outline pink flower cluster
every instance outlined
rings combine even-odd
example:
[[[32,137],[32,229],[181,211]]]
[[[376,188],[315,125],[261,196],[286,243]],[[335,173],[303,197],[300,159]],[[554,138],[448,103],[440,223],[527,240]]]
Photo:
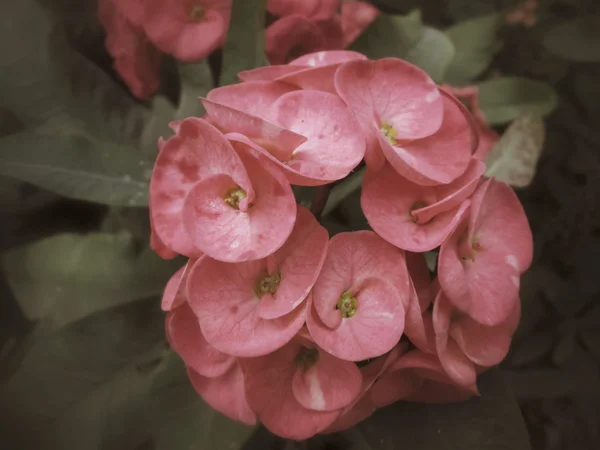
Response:
[[[158,89],[160,64],[163,52],[181,61],[195,61],[204,58],[223,45],[230,21],[232,0],[99,0],[98,17],[107,34],[105,44],[109,53],[114,59],[114,68],[136,97],[145,99]],[[279,18],[266,29],[266,52],[271,64],[286,63],[294,57],[319,50],[342,49],[349,45],[375,18],[380,12],[368,2],[340,0],[268,0],[267,10]]]
[[[189,118],[172,124],[176,136],[161,142],[150,191],[153,248],[165,259],[182,254],[190,260],[170,281],[163,296],[168,341],[185,362],[194,387],[204,400],[227,416],[252,425],[257,419],[277,435],[297,439],[348,428],[369,416],[375,409],[400,400],[430,402],[459,401],[477,394],[476,375],[504,359],[520,316],[519,279],[532,260],[532,238],[525,214],[514,192],[505,184],[483,177],[484,165],[474,152],[478,146],[477,125],[465,107],[415,66],[398,59],[369,60],[355,52],[333,51],[307,55],[284,65],[266,67],[240,73],[241,84],[213,89],[202,101],[208,113],[202,118]],[[364,158],[367,166],[362,187],[361,207],[373,230],[341,233],[331,237],[310,211],[296,204],[290,185],[323,186],[348,177]],[[425,263],[424,253],[440,248],[435,278]]]
[[[271,64],[284,64],[297,57],[317,51],[344,49],[356,39],[360,34],[379,14],[379,10],[367,2],[342,0],[267,0],[267,10],[279,18],[266,29],[266,53]]]

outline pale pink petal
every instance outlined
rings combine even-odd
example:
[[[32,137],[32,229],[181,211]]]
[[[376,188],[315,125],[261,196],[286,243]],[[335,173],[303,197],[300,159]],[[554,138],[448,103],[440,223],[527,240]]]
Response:
[[[188,118],[175,126],[176,134],[164,143],[155,164],[150,185],[150,199],[153,229],[161,241],[170,249],[180,254],[190,257],[199,257],[203,251],[196,246],[187,232],[183,222],[183,210],[186,197],[198,182],[209,175],[226,174],[233,181],[233,185],[238,185],[247,191],[249,199],[254,196],[246,170],[241,160],[227,139],[215,128],[204,120],[196,118]]]
[[[456,343],[449,336],[449,332],[453,307],[440,290],[434,303],[433,314],[433,325],[434,329],[437,353],[441,363],[445,371],[454,382],[462,386],[468,387],[474,385],[476,381],[476,374],[474,365],[464,354]]]
[[[240,133],[253,141],[274,157],[276,161],[288,161],[296,148],[308,139],[291,131],[260,118],[235,109],[228,106],[210,101],[211,100],[200,98],[208,114],[208,119],[221,130],[230,131],[234,131]]]
[[[479,323],[489,326],[497,325],[505,321],[515,309],[519,292],[519,275],[531,264],[532,252],[532,243],[531,234],[526,217],[514,192],[507,185],[489,180],[480,186],[472,198],[473,202],[469,220],[462,223],[442,246],[439,258],[439,280],[443,290],[453,304]]]
[[[108,0],[114,3],[115,7],[126,17],[128,21],[137,26],[142,26],[144,17],[145,7],[145,0]]]
[[[348,46],[357,39],[360,35],[371,23],[379,15],[380,11],[375,7],[367,2],[361,1],[351,1],[349,2],[343,2],[341,10],[341,16],[344,39],[344,46]]]
[[[214,2],[200,0],[192,3],[184,1],[179,1],[174,3],[161,0],[145,0],[144,30],[155,45],[165,52],[171,54],[179,60],[190,61],[198,60],[207,56],[222,44],[229,22],[231,2]],[[204,8],[203,15],[198,21],[191,18],[193,14],[192,9],[198,6]]]
[[[327,230],[321,225],[307,209],[299,205],[298,208],[296,222],[292,233],[284,245],[276,252],[268,257],[272,262],[273,267],[281,274],[281,281],[275,294],[266,294],[258,306],[258,315],[264,319],[275,319],[289,313],[299,305],[307,296],[315,283],[325,259],[329,237]]]
[[[213,378],[204,377],[196,372],[192,369],[188,367],[188,376],[194,388],[206,403],[229,418],[250,425],[256,425],[256,415],[250,408],[246,400],[244,385],[244,377],[239,364],[235,363],[227,372],[219,377]]]
[[[323,37],[326,49],[344,49],[344,38],[341,19],[339,16],[335,16],[327,19],[314,20]]]
[[[343,102],[336,96],[330,93],[315,91],[295,91],[284,95],[274,104],[272,112],[275,123],[306,137],[308,140],[295,149],[292,159],[286,165],[308,179],[329,182],[343,178],[349,174],[360,162],[364,156],[365,146],[365,141],[351,113]]]
[[[368,169],[365,175],[362,188],[361,205],[364,213],[374,231],[383,238],[397,247],[413,252],[423,252],[431,250],[441,245],[457,225],[467,209],[470,202],[465,201],[461,204],[453,205],[454,201],[449,201],[444,205],[451,208],[438,213],[428,223],[420,224],[414,220],[412,213],[421,204],[434,204],[438,202],[436,188],[419,186],[399,176],[388,163],[381,171],[377,172]],[[402,195],[396,194],[402,191]]]
[[[221,104],[238,110],[253,116],[262,118],[268,121],[271,120],[270,110],[274,102],[282,96],[287,93],[297,90],[297,88],[284,83],[268,81],[251,81],[242,83],[225,86],[213,89],[207,94],[207,99],[212,102]],[[240,131],[236,129],[226,131]]]
[[[450,335],[457,343],[464,354],[474,363],[480,366],[490,367],[498,364],[505,358],[508,353],[514,328],[514,322],[518,323],[520,315],[520,305],[517,304],[511,318],[505,323],[492,327],[487,327],[478,323],[466,316],[462,316],[453,322],[450,329]]]
[[[289,65],[294,66],[301,66],[320,67],[340,64],[355,60],[367,60],[368,58],[364,55],[357,52],[346,50],[325,50],[304,55],[294,60],[289,62]]]
[[[330,240],[326,259],[318,279],[313,289],[314,305],[319,317],[328,328],[335,329],[342,323],[341,311],[336,309],[338,300],[343,293],[347,291],[352,294],[357,294],[363,287],[367,287],[371,281],[382,281],[388,283],[397,290],[401,307],[408,302],[407,298],[410,294],[410,281],[404,258],[403,252],[387,243],[374,233],[370,231],[360,231],[349,233],[339,233]],[[386,305],[395,310],[395,301]]]
[[[159,237],[154,229],[154,225],[152,219],[151,206],[150,209],[150,220],[151,228],[150,241],[149,245],[151,249],[155,251],[160,257],[166,260],[170,260],[175,258],[178,254],[167,247],[164,243]]]
[[[194,244],[206,254],[222,261],[235,262],[254,260],[263,258],[280,248],[291,233],[296,217],[296,202],[290,185],[281,172],[262,155],[253,156],[249,154],[247,147],[235,142],[237,149],[251,180],[255,198],[245,205],[241,201],[238,209],[232,207],[223,200],[231,189],[241,185],[225,175],[216,175],[205,179],[196,184],[186,197],[183,215],[185,227]]]
[[[476,159],[472,159],[465,172],[459,178],[448,184],[434,187],[435,196],[438,200],[434,203],[414,210],[412,214],[416,219],[418,223],[424,224],[433,219],[437,214],[451,209],[457,206],[474,192],[482,178],[485,171],[485,164]]]
[[[301,440],[309,438],[330,426],[339,415],[339,411],[317,411],[304,408],[296,399],[292,390],[292,380],[297,368],[295,360],[302,347],[297,343],[293,342],[267,356],[243,360],[243,365],[245,376],[245,390],[248,403],[257,414],[259,419],[264,426],[276,435],[290,439]]]
[[[195,260],[190,259],[187,263],[176,272],[168,281],[162,296],[161,307],[163,311],[168,311],[181,305],[187,301],[187,295],[186,284],[189,271],[195,262]]]
[[[403,133],[401,125],[395,125],[392,120],[383,118],[381,122],[391,124],[398,135],[391,140],[380,133],[379,140],[383,151],[387,159],[400,174],[414,182],[421,185],[432,185],[449,183],[456,179],[464,173],[471,159],[472,147],[475,136],[463,111],[449,95],[441,90],[440,101],[443,105],[443,120],[439,128],[427,136],[423,136],[419,139],[403,141]],[[401,123],[405,118],[397,119],[397,123]]]
[[[318,411],[336,411],[349,405],[361,394],[362,380],[361,370],[352,362],[341,360],[320,350],[317,363],[305,370],[298,368],[295,373],[292,382],[292,390],[297,401],[305,408]]]
[[[315,22],[302,16],[296,15],[290,15],[278,19],[267,28],[265,34],[266,41],[265,50],[268,59],[271,64],[286,64],[291,60],[301,55],[325,49],[326,45],[325,37],[320,29]]]
[[[431,312],[422,312],[416,290],[413,289],[413,294],[410,298],[410,302],[406,307],[406,314],[404,334],[408,337],[413,345],[424,352],[429,353],[435,353],[435,338],[431,321]]]
[[[255,81],[274,81],[282,77],[304,69],[309,68],[309,66],[275,65],[271,65],[243,71],[238,74],[238,78],[242,81],[246,82]]]
[[[310,17],[315,19],[320,18],[329,18],[335,15],[341,3],[341,0],[267,0],[267,8],[270,13],[279,16],[284,16],[296,14],[306,17]]]
[[[432,135],[441,127],[444,114],[443,100],[436,85],[426,73],[414,65],[396,58],[387,58],[376,61],[350,61],[341,66],[335,75],[335,83],[339,94],[361,121],[379,133],[384,122],[393,127],[397,134],[397,139],[419,139]]]
[[[528,221],[520,201],[512,188],[504,183],[491,179],[481,186],[473,196],[473,209],[470,220],[471,236],[475,236],[482,247],[503,249],[506,255],[506,262],[521,273],[525,272],[531,264],[533,256],[532,236]]]
[[[172,348],[184,361],[186,365],[191,368],[199,374],[206,377],[216,377],[222,375],[231,368],[235,361],[233,357],[217,350],[208,343],[202,334],[200,328],[197,318],[187,303],[175,308],[170,310],[167,315],[165,325],[167,338]]]
[[[155,92],[158,88],[160,83],[159,72],[161,56],[154,46],[148,41],[135,16],[139,2],[131,1],[123,3],[112,0],[99,0],[98,5],[98,18],[106,33],[105,45],[109,53],[114,59],[114,68],[129,88],[134,96],[141,98],[146,98]]]
[[[308,328],[315,342],[326,351],[341,359],[352,361],[360,361],[382,355],[392,349],[398,342],[404,330],[404,306],[397,290],[385,281],[369,280],[355,296],[358,303],[358,311],[354,317],[341,319],[341,312],[335,309],[337,297],[333,298],[333,302],[329,301],[330,307],[339,315],[341,322],[335,329],[328,328],[321,320],[312,304],[312,295],[309,299],[307,306],[307,322]],[[322,303],[328,302],[329,298],[314,297]]]
[[[305,321],[305,308],[303,304],[294,309],[291,313],[279,318],[271,320],[262,319],[258,314],[258,304],[261,300],[254,290],[256,281],[266,273],[266,261],[254,261],[234,264],[218,261],[205,257],[198,261],[192,270],[188,284],[190,306],[198,318],[202,332],[209,343],[222,352],[236,356],[249,357],[265,355],[285,345],[298,333]],[[268,298],[263,301],[273,300]]]

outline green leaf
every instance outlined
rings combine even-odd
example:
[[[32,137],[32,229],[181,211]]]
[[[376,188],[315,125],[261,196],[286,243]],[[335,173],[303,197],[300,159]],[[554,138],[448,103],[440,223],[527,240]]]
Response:
[[[28,182],[61,195],[76,199],[117,206],[139,207],[148,205],[148,182],[151,172],[151,163],[143,159],[130,148],[107,142],[102,142],[76,129],[61,124],[51,127],[10,135],[0,139],[0,145],[3,149],[0,155],[0,174]]]
[[[530,450],[528,433],[514,396],[506,386],[498,370],[494,369],[482,375],[478,382],[481,396],[460,403],[434,404],[399,402],[378,411],[372,416],[350,430],[334,435],[344,446],[338,447],[352,450],[387,450],[401,447],[416,450],[445,449],[512,450]],[[320,448],[313,445],[308,448]]]
[[[351,46],[352,50],[362,53],[372,59],[377,59],[389,57],[395,57],[404,59],[422,68],[436,81],[441,81],[444,73],[454,55],[454,49],[450,40],[440,31],[430,27],[423,26],[419,10],[414,10],[406,16],[380,14]]]
[[[531,182],[536,172],[537,164],[542,152],[545,139],[545,126],[542,118],[532,114],[524,114],[511,123],[487,156],[485,162],[487,168],[485,175],[489,177],[493,177],[514,187],[527,187]]]
[[[557,102],[557,95],[551,86],[542,82],[520,77],[502,77],[488,80],[479,84],[479,93],[480,107],[484,114],[487,122],[491,125],[499,125],[507,123],[526,113],[530,113],[541,116],[549,115],[555,109]]]
[[[159,307],[159,299],[153,298],[102,312],[72,324],[50,335],[40,330],[20,369],[0,390],[0,406],[2,422],[12,421],[14,425],[2,424],[15,435],[22,431],[22,436],[3,436],[8,441],[16,437],[25,442],[21,448],[38,448],[64,450],[94,450],[102,448],[98,439],[110,444],[104,448],[128,448],[116,445],[118,432],[133,429],[134,422],[124,418],[125,408],[139,400],[144,408],[149,395],[140,396],[140,388],[147,383],[164,353],[164,316]],[[77,300],[85,301],[84,297]]]
[[[0,7],[0,14],[5,17],[11,16],[11,21],[4,21],[0,27],[0,39],[4,42],[18,42],[19,45],[5,45],[0,48],[0,96],[3,106],[9,108],[28,124],[36,125],[49,119],[66,118],[77,126],[103,138],[136,145],[148,112],[134,100],[126,91],[95,64],[76,51],[69,42],[65,31],[55,18],[34,0],[24,0],[13,6],[4,2]],[[91,10],[95,15],[95,7],[90,3]]]
[[[378,59],[388,57],[402,57],[413,47],[417,44],[423,33],[423,26],[421,20],[421,16],[419,10],[415,10],[405,16],[395,15],[379,14],[376,18],[351,46],[350,49],[361,53],[372,59]]]
[[[596,62],[600,61],[600,15],[583,17],[559,25],[551,29],[545,37],[543,41],[544,47],[551,52],[564,59],[575,62]]]
[[[150,248],[146,247],[140,252],[134,239],[128,234],[93,233],[86,235],[67,233],[58,234],[26,246],[13,249],[0,256],[0,263],[8,282],[26,316],[31,320],[43,320],[47,325],[56,328],[90,315],[95,312],[143,298],[161,294],[170,277],[182,264],[180,260],[165,261],[158,257]]]
[[[212,73],[207,60],[203,60],[195,63],[179,63],[179,68],[181,87],[180,101],[175,116],[175,120],[182,120],[191,116],[200,117],[204,115],[205,111],[203,106],[198,97],[206,97],[207,93],[214,87]]]
[[[189,382],[184,364],[177,355],[172,354],[161,372],[152,385],[149,409],[152,411],[149,423],[155,450],[222,449],[239,450],[255,428],[231,420],[216,411],[202,401]]]
[[[350,195],[361,187],[366,169],[362,168],[353,173],[338,184],[333,187],[330,193],[326,204],[322,214],[324,217],[328,215],[333,211]]]
[[[265,54],[265,34],[266,0],[233,0],[231,20],[225,43],[222,67],[222,71],[219,82],[220,86],[238,83],[237,74],[242,71],[264,66],[269,64]]]
[[[445,74],[444,81],[453,85],[463,85],[467,84],[484,72],[490,64],[495,54],[499,49],[500,45],[497,38],[497,34],[502,25],[503,14],[492,14],[464,21],[448,28],[445,32],[455,47],[455,55]]]
[[[434,81],[439,82],[443,80],[448,67],[454,58],[455,52],[454,45],[446,35],[441,31],[431,27],[424,27],[422,35],[416,44],[404,55],[404,59],[414,64],[424,70]]]

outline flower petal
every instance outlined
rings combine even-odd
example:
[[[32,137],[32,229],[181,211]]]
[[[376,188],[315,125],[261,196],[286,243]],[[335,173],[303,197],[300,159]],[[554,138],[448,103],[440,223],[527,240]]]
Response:
[[[266,261],[254,261],[234,264],[218,261],[205,257],[198,261],[192,270],[188,285],[190,306],[198,318],[202,332],[208,342],[220,351],[231,355],[243,357],[253,357],[268,354],[288,343],[298,332],[304,324],[305,318],[304,305],[300,305],[287,315],[271,320],[262,319],[258,314],[258,296],[254,291],[255,282],[266,270]]]
[[[198,182],[206,177],[218,174],[225,174],[248,191],[250,186],[250,180],[241,160],[227,139],[215,128],[204,120],[196,118],[189,118],[175,125],[176,134],[164,143],[155,164],[150,185],[150,199],[153,229],[161,241],[170,249],[180,254],[190,257],[199,257],[202,253],[189,236],[183,222],[183,210],[186,197]],[[251,191],[247,192],[250,197],[254,195]]]
[[[341,360],[324,351],[320,351],[318,361],[311,367],[305,370],[298,368],[293,376],[292,389],[296,400],[305,408],[317,411],[334,411],[345,407],[352,403],[361,392],[362,382],[362,376],[360,370],[353,362]]]
[[[413,252],[423,252],[431,250],[441,245],[457,225],[468,208],[469,201],[464,201],[461,205],[435,215],[429,222],[422,224],[417,223],[412,215],[416,204],[423,202],[427,204],[437,204],[436,188],[419,186],[399,176],[390,165],[386,165],[381,171],[377,172],[368,169],[363,180],[361,206],[370,226],[384,239],[398,247]],[[449,201],[445,206],[452,206]],[[396,195],[400,191],[404,195]]]
[[[290,185],[281,172],[261,155],[253,156],[249,154],[246,146],[236,143],[236,147],[250,177],[255,198],[243,208],[245,198],[237,209],[225,203],[224,199],[231,190],[242,186],[226,175],[216,175],[199,182],[187,195],[183,212],[183,217],[186,229],[194,244],[207,255],[222,261],[235,262],[254,260],[263,258],[280,248],[291,233],[296,217],[296,203]]]
[[[250,406],[257,414],[262,424],[276,435],[290,439],[301,440],[306,439],[325,429],[334,422],[340,411],[317,411],[304,408],[296,399],[292,390],[292,380],[297,367],[295,361],[297,355],[302,347],[296,342],[291,343],[269,355],[242,361],[245,377],[245,389],[246,397]]]
[[[188,367],[188,376],[194,388],[206,403],[229,418],[250,425],[256,425],[256,415],[250,408],[245,397],[244,378],[238,362],[231,367],[229,371],[219,377],[213,378],[204,377],[196,372],[192,369]]]
[[[197,318],[187,303],[173,309],[167,314],[165,326],[167,338],[174,351],[184,360],[185,364],[199,374],[206,377],[214,377],[221,376],[231,368],[235,362],[234,358],[217,350],[208,343],[202,334]]]

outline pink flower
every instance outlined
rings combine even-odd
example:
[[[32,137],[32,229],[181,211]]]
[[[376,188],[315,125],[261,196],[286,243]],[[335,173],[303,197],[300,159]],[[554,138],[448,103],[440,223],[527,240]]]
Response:
[[[442,88],[456,96],[461,100],[466,102],[470,111],[474,117],[474,121],[479,137],[477,149],[473,157],[483,161],[500,137],[487,123],[484,115],[479,106],[479,92],[477,86],[468,86],[459,88],[443,84]]]
[[[462,109],[455,99],[439,89],[427,74],[419,68],[399,59],[390,58],[376,61],[351,61],[341,66],[336,73],[335,82],[339,94],[354,113],[362,126],[368,142],[365,160],[376,171],[383,167],[384,155],[397,172],[414,183],[422,185],[448,184],[464,173],[470,161],[474,136]]]
[[[171,54],[176,58],[183,61],[194,61],[205,57],[222,45],[229,24],[231,9],[231,0],[174,0],[170,1],[158,0],[144,0],[144,30],[152,42],[165,53]]]
[[[437,353],[444,369],[453,381],[462,386],[468,387],[474,385],[477,374],[478,366],[489,367],[497,365],[504,359],[508,352],[512,336],[516,329],[520,318],[520,305],[517,303],[508,318],[503,323],[490,327],[478,323],[466,315],[460,313],[452,305],[441,290],[434,301],[433,316],[433,324]]]
[[[197,318],[186,301],[181,306],[171,309],[167,315],[165,325],[167,338],[169,343],[172,348],[183,360],[187,366],[199,374],[206,377],[216,377],[222,375],[230,369],[235,364],[235,358],[219,351],[208,343],[202,333]]]
[[[298,15],[315,19],[329,19],[336,15],[342,0],[267,0],[267,10],[271,13],[277,16],[281,16]]]
[[[375,233],[368,231],[336,234],[330,241],[327,257],[308,303],[307,324],[311,335],[317,344],[326,351],[341,359],[352,361],[360,361],[379,356],[389,351],[397,344],[404,330],[405,306],[409,293],[409,279],[403,252],[382,240]]]
[[[245,376],[246,398],[250,406],[257,414],[261,422],[272,432],[282,437],[299,440],[308,438],[330,426],[341,413],[341,409],[350,404],[360,395],[362,384],[361,370],[353,363],[341,360],[323,351],[302,333],[287,345],[271,354],[261,357],[241,360]]]
[[[326,91],[337,95],[334,83],[334,75],[340,65],[350,60],[367,60],[365,56],[357,52],[342,50],[327,50],[308,54],[298,58],[285,65],[272,65],[241,72],[238,76],[243,81],[278,81],[293,85],[299,88]]]
[[[376,7],[367,2],[361,1],[344,1],[342,5],[341,12],[342,27],[344,38],[344,47],[348,46],[355,41],[366,28],[373,22],[380,12]]]
[[[296,204],[289,184],[276,168],[272,166],[266,158],[250,154],[249,148],[241,144],[236,144],[236,150],[218,130],[202,119],[190,118],[171,125],[177,134],[165,142],[155,164],[150,187],[150,198],[153,228],[159,239],[172,250],[189,257],[198,257],[204,254],[223,261],[245,261],[263,258],[281,247],[291,232],[295,219]]]
[[[519,300],[519,276],[530,266],[532,259],[532,235],[522,207],[514,191],[506,184],[490,179],[481,185],[472,197],[470,209],[456,229],[441,247],[438,264],[439,281],[442,289],[452,304],[482,325],[493,326],[503,323],[514,310]]]
[[[362,187],[361,205],[364,213],[374,231],[389,242],[402,249],[414,252],[425,252],[440,246],[458,223],[469,203],[462,203],[474,192],[485,170],[485,165],[480,161],[473,159],[463,174],[449,184],[433,186],[421,186],[399,176],[388,163],[381,171],[367,170]]]
[[[109,53],[114,59],[114,68],[126,84],[134,96],[145,99],[157,90],[160,82],[159,71],[161,55],[147,39],[142,30],[127,19],[117,7],[117,2],[113,0],[100,0],[98,6],[98,17],[107,34],[105,45]]]
[[[145,8],[145,0],[112,0],[114,3],[114,7],[118,9],[123,16],[126,17],[129,22],[133,24],[137,27],[143,27]]]
[[[189,378],[193,386],[198,393],[209,405],[229,418],[251,425],[255,424],[256,416],[249,407],[245,399],[243,374],[238,363],[234,357],[220,352],[210,345],[202,334],[197,319],[186,302],[168,312],[166,320],[166,332],[169,343],[173,349],[183,360],[187,368]]]
[[[369,395],[375,407],[382,407],[393,403],[399,400],[432,403],[443,403],[463,401],[479,393],[475,385],[468,388],[457,385],[445,372],[437,356],[425,353],[419,350],[414,350],[404,354],[388,367],[371,389]]]
[[[254,81],[213,89],[203,103],[208,113],[208,119],[222,130],[233,133],[227,136],[231,139],[244,143],[279,166],[292,184],[309,186],[326,184],[345,177],[359,164],[364,154],[364,139],[350,111],[338,96],[326,92],[307,90],[296,90],[286,83]]]
[[[245,396],[245,383],[244,376],[239,363],[236,361],[228,371],[217,377],[205,377],[194,371],[192,368],[188,367],[188,376],[194,388],[206,403],[229,418],[250,425],[256,425],[256,415],[249,406]]]
[[[340,17],[335,17],[325,20],[317,20],[298,15],[288,15],[277,20],[268,27],[265,34],[266,41],[265,52],[271,64],[285,64],[298,57],[305,54],[323,50],[343,49],[344,39]]]
[[[328,239],[328,233],[305,208],[299,206],[294,230],[285,244],[278,251],[262,260],[233,264],[217,261],[206,257],[199,260],[194,267],[188,282],[188,289],[190,305],[197,316],[203,333],[208,341],[219,350],[235,356],[249,357],[266,355],[283,346],[295,336],[305,322],[305,305],[304,301],[316,280],[325,257]]]

